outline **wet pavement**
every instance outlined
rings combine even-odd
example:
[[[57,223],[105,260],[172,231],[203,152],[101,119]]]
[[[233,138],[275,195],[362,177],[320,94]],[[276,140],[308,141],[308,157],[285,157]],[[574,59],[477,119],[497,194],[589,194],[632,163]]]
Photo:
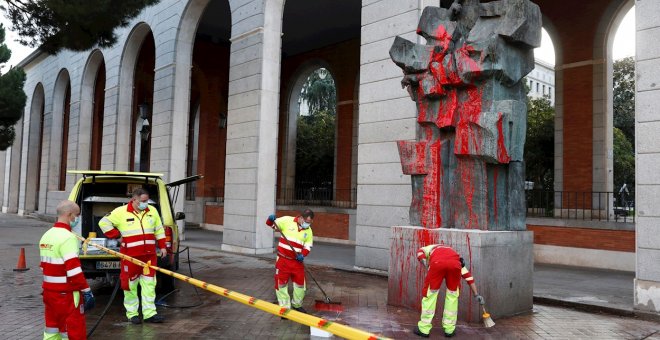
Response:
[[[177,337],[181,339],[241,339],[266,338],[289,339],[309,339],[309,328],[201,290],[197,292],[189,285],[180,282],[178,291],[161,303],[183,307],[202,303],[201,307],[177,308],[158,307],[159,313],[168,318],[164,324],[132,325],[125,321],[120,292],[91,339],[149,339]],[[43,309],[40,293],[40,274],[36,244],[49,225],[38,221],[0,214],[0,293],[4,298],[0,300],[0,333],[3,339],[39,339],[43,328]],[[456,339],[660,339],[660,324],[635,318],[583,312],[571,309],[536,304],[532,313],[513,317],[498,319],[495,327],[486,330],[479,324],[458,324]],[[310,265],[315,277],[334,301],[341,301],[346,311],[335,317],[342,323],[397,339],[418,339],[411,331],[417,321],[418,312],[386,305],[387,278],[381,276],[357,273],[320,266]],[[273,263],[272,259],[244,256],[195,248],[190,250],[192,275],[200,279],[274,303],[273,280]],[[110,287],[100,287],[94,283],[98,306],[87,315],[88,328],[96,321],[111,293]],[[26,248],[29,271],[22,273],[13,272],[21,244]],[[309,279],[308,292],[304,307],[312,312],[314,300],[322,297],[321,293]],[[180,273],[188,275],[188,260],[182,253]],[[434,328],[431,338],[444,338],[440,329]],[[433,322],[439,326],[441,311]]]

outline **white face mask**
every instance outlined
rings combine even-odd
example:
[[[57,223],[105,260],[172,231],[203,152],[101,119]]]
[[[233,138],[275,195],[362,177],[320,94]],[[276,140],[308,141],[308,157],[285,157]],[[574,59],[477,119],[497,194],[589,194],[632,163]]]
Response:
[[[148,203],[146,202],[139,202],[138,207],[139,210],[142,211],[146,209],[147,209],[148,205]]]
[[[302,222],[300,227],[303,229],[308,229],[311,225],[310,223],[306,222]]]

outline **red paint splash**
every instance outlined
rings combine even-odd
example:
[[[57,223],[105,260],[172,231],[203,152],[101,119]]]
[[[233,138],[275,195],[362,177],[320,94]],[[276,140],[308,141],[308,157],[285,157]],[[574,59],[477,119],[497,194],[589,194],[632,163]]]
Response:
[[[498,112],[498,118],[497,122],[498,136],[497,141],[498,147],[497,152],[498,162],[503,164],[510,163],[510,157],[507,151],[506,146],[504,141],[503,126],[503,114],[500,112]]]

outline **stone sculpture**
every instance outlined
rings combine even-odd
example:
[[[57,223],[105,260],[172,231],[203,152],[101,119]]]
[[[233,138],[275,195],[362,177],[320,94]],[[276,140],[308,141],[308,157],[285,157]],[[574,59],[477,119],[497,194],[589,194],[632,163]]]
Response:
[[[526,129],[526,94],[521,79],[534,68],[533,48],[541,44],[541,17],[539,7],[528,0],[504,0],[484,2],[477,0],[442,0],[439,7],[426,7],[419,20],[417,34],[425,38],[426,44],[417,44],[397,36],[390,50],[391,59],[405,72],[402,82],[417,105],[417,141],[398,141],[398,145],[403,173],[411,175],[413,192],[410,213],[410,224],[431,228],[447,228],[497,230],[525,230],[524,176],[523,153]]]

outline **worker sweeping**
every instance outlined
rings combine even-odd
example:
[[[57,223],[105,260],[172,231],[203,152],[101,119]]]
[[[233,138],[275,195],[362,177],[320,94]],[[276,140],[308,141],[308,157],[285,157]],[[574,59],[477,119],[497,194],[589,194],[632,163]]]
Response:
[[[69,231],[80,222],[80,209],[76,203],[67,200],[59,203],[56,209],[57,221],[41,238],[39,244],[41,262],[40,266],[43,273],[43,299],[45,307],[45,328],[43,336],[44,340],[59,339],[86,339],[86,326],[84,312],[94,307],[95,299],[83,274],[78,256],[79,250],[79,243],[75,236]]]
[[[136,258],[146,263],[157,264],[156,243],[161,251],[161,257],[167,256],[165,233],[158,211],[152,206],[148,206],[149,194],[145,189],[139,188],[133,191],[132,198],[126,206],[120,206],[101,219],[98,225],[108,238],[122,238],[120,253]],[[134,324],[140,324],[139,311],[140,302],[138,295],[138,284],[141,288],[142,312],[144,322],[151,323],[162,323],[165,319],[157,313],[155,303],[156,291],[156,279],[154,270],[150,268],[147,275],[143,274],[143,267],[122,259],[120,277],[121,286],[124,291],[124,306],[126,310],[126,315],[129,321]]]
[[[429,337],[430,331],[432,327],[432,320],[435,313],[437,300],[442,281],[445,280],[447,290],[446,292],[442,323],[445,336],[450,337],[454,336],[458,314],[458,309],[459,287],[461,276],[469,285],[475,297],[481,305],[485,304],[484,298],[479,295],[471,273],[465,267],[464,261],[457,252],[447,245],[433,244],[419,249],[417,253],[417,258],[428,270],[425,281],[424,286],[421,310],[421,317],[416,328],[414,329],[414,333],[422,337]]]
[[[313,242],[313,235],[311,227],[314,216],[313,210],[305,209],[298,217],[284,216],[277,219],[274,214],[268,217],[266,224],[282,234],[277,249],[275,280],[275,289],[278,303],[281,307],[290,308],[300,312],[307,313],[302,304],[306,290],[305,277],[304,258],[310,253]],[[291,301],[288,291],[288,283],[290,279],[293,281],[293,298]]]

